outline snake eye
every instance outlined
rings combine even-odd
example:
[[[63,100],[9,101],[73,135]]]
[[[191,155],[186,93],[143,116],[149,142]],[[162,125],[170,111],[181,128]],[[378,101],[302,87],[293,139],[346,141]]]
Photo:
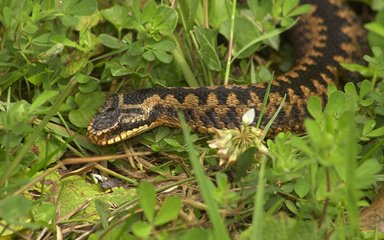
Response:
[[[111,130],[112,129],[116,128],[119,122],[119,118],[120,114],[119,110],[114,110],[110,109],[110,110],[104,112],[98,113],[100,114],[95,115],[94,120],[92,126],[95,131],[107,132]]]

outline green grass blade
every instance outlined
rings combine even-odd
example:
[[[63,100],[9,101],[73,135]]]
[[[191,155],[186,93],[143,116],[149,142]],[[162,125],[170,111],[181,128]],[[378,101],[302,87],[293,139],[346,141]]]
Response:
[[[230,26],[230,35],[228,52],[228,57],[227,61],[225,74],[224,85],[227,85],[229,80],[230,67],[232,62],[231,58],[232,56],[233,43],[234,31],[235,20],[236,8],[237,0],[233,0],[232,5],[231,21]]]
[[[263,156],[261,160],[261,163],[258,178],[257,187],[257,191],[255,195],[254,202],[253,216],[252,220],[251,231],[251,238],[249,239],[253,240],[262,239],[263,234],[262,233],[264,210],[263,212],[264,199],[265,171],[265,167],[267,159],[267,157]]]
[[[212,193],[211,184],[205,175],[203,169],[200,165],[197,152],[193,144],[188,131],[188,127],[186,123],[183,115],[179,112],[178,116],[180,120],[183,134],[188,151],[188,155],[192,165],[197,181],[199,185],[204,202],[206,203],[208,208],[207,212],[213,226],[214,230],[215,239],[230,239],[225,225],[222,217],[219,212],[218,206],[211,193]]]

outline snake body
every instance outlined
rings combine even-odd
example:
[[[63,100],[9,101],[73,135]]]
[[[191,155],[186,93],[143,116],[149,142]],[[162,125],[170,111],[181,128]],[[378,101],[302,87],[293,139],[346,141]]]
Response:
[[[288,72],[279,76],[273,81],[269,95],[269,99],[263,116],[262,127],[268,122],[277,109],[286,93],[287,98],[282,110],[278,115],[270,129],[272,134],[283,131],[303,132],[303,121],[308,115],[306,104],[310,96],[318,96],[325,100],[328,82],[340,85],[339,80],[341,72],[339,62],[350,62],[360,59],[364,52],[363,47],[364,32],[354,13],[339,0],[306,0],[301,3],[309,3],[313,5],[311,12],[300,17],[298,22],[288,34],[296,54],[296,63]],[[165,88],[150,88],[122,94],[113,95],[99,110],[91,121],[88,127],[88,136],[91,141],[100,145],[107,145],[127,139],[159,126],[179,127],[178,111],[182,112],[191,128],[202,133],[212,132],[214,129],[235,128],[240,126],[243,114],[252,107],[256,110],[256,117],[262,108],[266,88],[266,84],[255,84],[253,85],[233,85],[191,88],[187,87]],[[346,80],[352,80],[353,76],[346,75]]]

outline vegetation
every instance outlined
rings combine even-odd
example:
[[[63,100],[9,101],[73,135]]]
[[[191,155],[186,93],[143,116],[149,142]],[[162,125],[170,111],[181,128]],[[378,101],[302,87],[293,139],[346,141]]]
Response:
[[[229,0],[213,1],[155,1],[37,0],[25,1],[0,1],[0,233],[2,237],[33,239],[67,238],[72,239],[118,239],[123,236],[127,239],[207,239],[377,239],[383,236],[374,222],[360,228],[360,210],[370,204],[375,197],[382,175],[384,132],[384,5],[379,1],[372,1],[369,7],[378,13],[366,26],[373,53],[364,58],[369,65],[345,64],[346,68],[363,74],[367,78],[356,86],[348,83],[342,92],[330,84],[327,104],[323,107],[318,98],[312,98],[307,105],[312,118],[305,121],[307,134],[299,137],[293,133],[281,133],[275,138],[262,142],[254,140],[254,128],[247,125],[249,116],[245,116],[243,129],[251,139],[252,144],[235,156],[229,156],[231,165],[219,166],[223,140],[190,132],[184,123],[182,129],[159,128],[123,143],[99,148],[85,138],[87,123],[109,94],[147,87],[172,86],[193,86],[266,82],[272,80],[271,65],[277,65],[276,71],[286,71],[292,63],[289,44],[280,41],[280,34],[295,24],[295,18],[309,10],[309,5],[298,6],[298,0],[252,1],[238,3]],[[285,61],[267,60],[253,54],[267,47],[278,50]],[[238,133],[228,132],[230,144]]]

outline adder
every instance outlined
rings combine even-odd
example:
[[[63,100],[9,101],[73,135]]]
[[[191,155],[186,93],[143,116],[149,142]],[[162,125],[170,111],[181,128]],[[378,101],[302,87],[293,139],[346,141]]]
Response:
[[[326,100],[327,86],[330,82],[341,86],[339,79],[343,71],[340,66],[340,62],[351,62],[362,58],[364,41],[364,30],[353,12],[340,0],[306,0],[300,2],[312,4],[312,10],[307,14],[301,16],[298,22],[288,33],[291,42],[296,55],[296,60],[294,65],[288,72],[277,77],[272,84],[261,127],[265,125],[276,111],[285,94],[287,98],[282,110],[278,115],[270,130],[272,134],[283,131],[303,132],[303,120],[308,116],[306,104],[310,96],[318,96]],[[132,137],[159,126],[179,127],[178,111],[182,112],[191,128],[202,133],[212,132],[216,129],[235,128],[241,124],[242,115],[251,108],[255,108],[257,115],[261,110],[266,89],[266,84],[256,84],[252,85],[232,85],[194,88],[188,87],[162,88],[150,88],[111,96],[99,110],[90,122],[87,130],[89,139],[94,143],[100,145],[112,144]]]

